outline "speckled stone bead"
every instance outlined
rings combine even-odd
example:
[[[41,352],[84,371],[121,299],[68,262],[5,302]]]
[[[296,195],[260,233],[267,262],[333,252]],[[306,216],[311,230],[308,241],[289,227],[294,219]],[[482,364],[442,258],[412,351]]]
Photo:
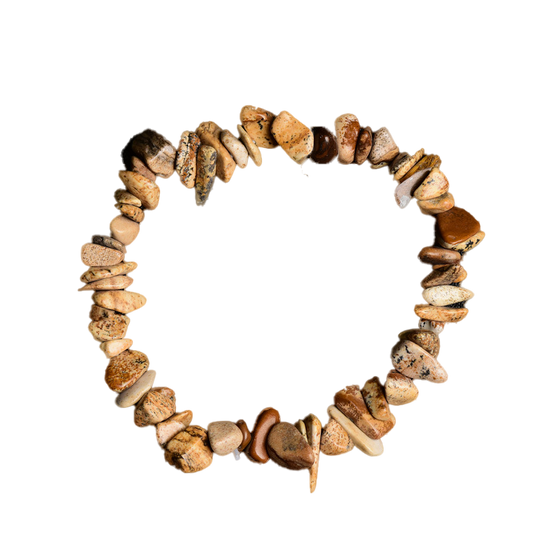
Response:
[[[438,335],[444,330],[445,324],[446,323],[434,320],[419,319],[419,328],[434,332]]]
[[[415,175],[424,175],[425,178],[433,168],[439,168],[441,163],[441,158],[437,155],[430,154],[422,157],[417,163],[413,165],[411,169],[400,178],[397,179],[402,182],[410,178]]]
[[[197,163],[197,173],[195,186],[196,194],[196,204],[199,206],[203,206],[207,201],[213,186],[216,173],[217,152],[213,147],[205,145],[201,145],[198,152]]]
[[[459,283],[465,280],[467,276],[466,270],[461,265],[457,264],[442,267],[433,271],[421,281],[422,288],[427,288],[442,285],[449,285],[455,283]]]
[[[469,300],[475,296],[473,292],[467,289],[450,285],[442,285],[433,287],[424,290],[422,296],[430,305],[437,306],[446,306]]]
[[[390,405],[398,406],[410,403],[418,397],[419,392],[412,379],[392,369],[387,376],[384,387],[386,398]]]
[[[148,129],[134,136],[123,151],[123,160],[128,167],[128,154],[138,157],[153,173],[160,177],[167,178],[171,176],[174,170],[176,151],[170,142],[161,135],[153,130]]]
[[[126,254],[127,250],[125,245],[119,241],[108,236],[102,235],[93,235],[92,239],[92,243],[98,245],[114,249]]]
[[[447,243],[438,236],[437,235],[437,240],[440,245],[448,249],[457,251],[463,254],[475,248],[482,242],[485,237],[485,233],[483,231],[479,231],[474,235],[470,237],[464,241],[454,244]]]
[[[337,141],[334,134],[325,127],[313,127],[312,129],[314,140],[313,150],[310,157],[315,163],[322,164],[328,164],[338,155]]]
[[[267,452],[266,443],[268,434],[274,425],[280,422],[280,416],[278,411],[272,408],[265,408],[257,417],[252,433],[252,438],[246,450],[246,455],[253,461],[263,464],[267,462],[270,458]]]
[[[122,203],[132,205],[137,207],[141,207],[142,203],[139,198],[138,198],[128,191],[124,189],[119,189],[114,192],[114,197],[117,203]]]
[[[399,340],[408,340],[415,343],[429,353],[432,357],[437,357],[440,350],[440,343],[439,336],[434,332],[419,328],[417,329],[411,329],[403,331],[399,335]]]
[[[373,143],[373,135],[372,131],[370,127],[366,127],[361,129],[359,135],[356,147],[355,157],[354,162],[359,165],[363,164],[367,159],[371,151]]]
[[[144,220],[144,211],[137,207],[127,204],[118,203],[114,205],[123,215],[135,222],[140,223]]]
[[[130,313],[144,306],[146,302],[146,298],[142,295],[134,292],[126,291],[98,291],[93,294],[93,300],[96,305],[122,313]]]
[[[422,171],[415,174],[409,178],[400,182],[397,186],[394,193],[396,202],[399,207],[403,209],[410,203],[414,195],[414,193],[419,186],[424,180],[428,171]]]
[[[438,168],[433,168],[428,175],[414,193],[414,197],[419,201],[429,200],[440,197],[448,191],[449,187],[449,183],[443,172]]]
[[[312,153],[313,147],[313,135],[311,130],[292,115],[286,111],[282,111],[273,122],[271,131],[276,141],[283,149],[295,162],[300,164]]]
[[[446,193],[441,196],[430,200],[418,201],[418,206],[423,214],[430,215],[434,215],[445,212],[449,210],[454,207],[455,203],[453,195],[450,193]]]
[[[236,163],[221,141],[220,136],[222,132],[221,128],[215,123],[211,121],[201,123],[196,132],[201,141],[202,145],[210,146],[215,149],[217,153],[216,162],[216,174],[223,182],[229,182],[236,168]]]
[[[239,133],[239,137],[241,141],[246,148],[250,157],[256,166],[261,166],[262,162],[262,158],[261,153],[258,147],[247,132],[241,125],[237,125],[237,129]]]
[[[378,377],[374,377],[366,382],[361,391],[363,398],[370,413],[376,419],[384,421],[394,421],[394,417],[390,411],[384,392],[383,387],[380,382]]]
[[[150,425],[154,425],[165,420],[174,414],[176,405],[175,394],[172,389],[165,387],[157,387],[150,390],[137,404],[135,408],[134,419],[134,423],[139,427],[144,427]]]
[[[377,165],[383,162],[390,162],[398,155],[399,150],[390,133],[387,128],[383,127],[374,132],[373,137],[373,145],[368,158],[372,165]]]
[[[418,379],[425,380],[436,383],[444,383],[448,378],[447,373],[437,360],[422,348],[413,342],[408,340],[402,340],[393,349],[391,353],[391,357],[395,370],[412,379]]]
[[[157,208],[160,198],[160,190],[157,184],[153,181],[145,177],[138,173],[131,171],[119,171],[119,176],[128,191],[140,200],[142,205],[145,209],[152,210]]]
[[[341,164],[349,164],[353,162],[355,157],[355,152],[360,130],[361,129],[359,121],[355,115],[349,113],[339,116],[335,121],[335,127],[337,139],[338,159]]]
[[[101,342],[100,348],[105,354],[107,358],[111,358],[116,356],[122,353],[127,350],[132,346],[133,342],[131,339],[127,339],[117,339]]]
[[[248,152],[246,148],[242,142],[238,139],[228,130],[223,130],[221,134],[221,140],[224,145],[230,154],[231,154],[239,168],[246,168],[248,161]]]
[[[267,449],[269,457],[280,466],[293,470],[297,470],[309,468],[314,464],[314,455],[311,448],[305,439],[295,426],[286,422],[280,422],[272,427],[268,434],[267,441]]]
[[[401,152],[390,162],[388,164],[390,174],[394,174],[403,166],[410,160],[411,156],[406,152]]]
[[[258,147],[269,149],[277,147],[277,143],[271,132],[271,127],[276,115],[262,108],[247,105],[242,108],[240,115],[240,119],[243,127]]]
[[[130,273],[138,267],[137,263],[133,262],[125,262],[107,267],[91,267],[80,277],[80,281],[87,283],[99,280]]]
[[[460,262],[462,257],[459,253],[452,250],[436,247],[424,247],[420,252],[418,256],[421,262],[433,265],[441,265],[456,264]]]
[[[321,452],[327,455],[334,456],[343,454],[349,452],[354,448],[354,444],[348,434],[338,422],[331,417],[323,429],[321,439]]]
[[[133,283],[133,279],[127,276],[116,276],[114,277],[101,279],[87,284],[79,289],[79,291],[98,290],[122,290],[127,288]]]
[[[213,454],[209,446],[208,436],[206,430],[199,426],[194,425],[188,427],[174,436],[166,446],[165,457],[166,461],[171,465],[181,470],[185,473],[194,473],[203,470],[212,464]]]
[[[211,448],[214,453],[221,456],[227,455],[238,449],[241,444],[243,439],[243,435],[240,429],[235,423],[227,421],[221,421],[219,422],[213,422],[208,425],[208,436]]]
[[[310,479],[310,492],[312,493],[315,491],[317,483],[319,461],[320,457],[320,452],[322,428],[320,420],[314,414],[309,414],[304,420],[306,432],[306,439],[313,452],[314,459],[313,464],[309,469]]]
[[[82,246],[81,257],[83,263],[88,266],[113,266],[122,262],[124,258],[124,253],[118,250],[95,244],[86,244]]]
[[[449,322],[458,322],[464,319],[468,313],[468,309],[464,308],[455,309],[444,307],[435,307],[437,306],[419,304],[415,306],[415,314],[421,319],[448,323]]]
[[[152,387],[157,373],[153,370],[148,370],[130,387],[119,394],[116,399],[116,405],[121,408],[125,408],[130,407],[136,404]]]
[[[402,164],[394,164],[397,162],[393,162],[393,167],[397,167],[394,171],[394,179],[400,182],[409,171],[423,158],[425,154],[425,150],[423,149],[418,150],[414,155],[405,160],[402,160]]]
[[[119,215],[112,220],[110,224],[110,230],[113,237],[126,245],[128,245],[134,242],[138,235],[140,230],[140,225],[127,217],[123,215]]]
[[[102,342],[103,341],[107,341],[125,338],[130,321],[130,320],[127,316],[114,313],[111,316],[97,320],[90,321],[89,329],[95,340]]]
[[[110,389],[119,393],[130,387],[147,371],[149,364],[148,358],[144,353],[134,350],[126,350],[126,351],[110,360],[105,373],[105,380]]]
[[[192,411],[187,410],[176,414],[175,414],[163,421],[156,424],[156,436],[158,444],[163,447],[173,438],[179,433],[187,428],[191,423],[193,415]]]
[[[200,144],[200,139],[196,133],[188,131],[186,131],[182,134],[178,148],[176,160],[176,171],[180,178],[181,183],[187,188],[194,188],[196,179],[197,167],[197,154]]]

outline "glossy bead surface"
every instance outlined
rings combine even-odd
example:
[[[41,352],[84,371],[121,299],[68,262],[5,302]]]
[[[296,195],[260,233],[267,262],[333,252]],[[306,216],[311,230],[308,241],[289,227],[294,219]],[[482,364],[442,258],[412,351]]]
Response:
[[[330,167],[335,163],[335,159],[337,156],[337,143],[332,129],[326,124],[318,124],[312,128],[314,140],[313,149],[310,156],[309,163],[314,167]]]

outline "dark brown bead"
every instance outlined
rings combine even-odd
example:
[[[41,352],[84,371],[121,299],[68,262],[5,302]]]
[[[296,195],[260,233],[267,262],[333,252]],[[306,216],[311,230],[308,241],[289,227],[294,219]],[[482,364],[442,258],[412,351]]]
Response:
[[[238,451],[241,452],[245,449],[251,440],[251,434],[245,421],[241,419],[241,420],[237,421],[236,424],[237,426],[241,431],[243,438],[243,439],[239,447],[238,446]]]
[[[389,170],[390,174],[395,174],[395,173],[403,164],[406,160],[410,158],[410,155],[406,152],[400,152],[389,164]]]
[[[454,207],[443,213],[436,215],[436,227],[438,234],[446,244],[454,245],[463,242],[480,231],[480,223],[468,212],[462,208]]]
[[[312,130],[314,138],[314,146],[310,157],[315,163],[322,164],[326,164],[332,161],[337,156],[338,152],[336,137],[331,131],[324,127],[313,127]]]
[[[255,462],[263,464],[269,461],[270,458],[267,452],[266,443],[268,435],[273,426],[280,422],[280,416],[278,411],[272,408],[265,408],[258,416],[256,420],[252,434],[252,438],[246,450],[246,456]]]
[[[430,264],[435,265],[441,265],[456,264],[460,262],[462,257],[460,253],[453,250],[446,249],[438,247],[425,247],[420,251],[419,256],[420,261]]]
[[[359,136],[356,148],[355,157],[354,162],[360,165],[364,163],[367,159],[369,155],[372,148],[373,140],[373,136],[372,131],[370,127],[365,127],[360,130]]]

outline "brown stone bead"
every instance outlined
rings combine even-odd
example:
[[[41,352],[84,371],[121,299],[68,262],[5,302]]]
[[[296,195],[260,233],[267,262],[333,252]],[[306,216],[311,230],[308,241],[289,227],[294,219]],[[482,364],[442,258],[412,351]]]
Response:
[[[276,141],[283,149],[296,163],[301,164],[312,153],[314,138],[311,130],[287,111],[282,111],[275,119],[272,124],[271,131]]]
[[[127,167],[127,170],[131,171],[136,172],[153,181],[156,181],[157,176],[136,156],[132,156],[131,161],[131,168]],[[165,177],[167,176],[162,176]]]
[[[436,216],[436,224],[438,235],[444,242],[452,245],[460,243],[468,239],[480,231],[480,223],[468,212],[462,208],[455,207]]]
[[[442,322],[458,322],[464,319],[468,313],[468,308],[457,308],[441,307],[423,304],[419,304],[415,306],[415,313],[420,319]]]
[[[445,370],[438,361],[421,347],[409,340],[401,340],[392,348],[391,357],[394,368],[399,372],[412,379],[418,379],[425,380],[436,383],[443,383],[449,378]]]
[[[423,279],[421,283],[423,288],[427,288],[442,285],[449,285],[453,283],[459,283],[465,280],[467,276],[467,272],[462,266],[457,264],[458,265],[449,265],[436,269]]]
[[[414,196],[417,200],[422,201],[438,198],[447,192],[449,188],[449,183],[443,172],[438,168],[433,168],[423,182],[414,193]]]
[[[378,377],[374,377],[366,382],[361,392],[364,400],[371,415],[378,420],[387,421],[395,421],[394,417],[390,411],[384,392],[383,387],[380,382]]]
[[[124,275],[101,279],[87,284],[83,288],[78,289],[79,291],[98,290],[122,290],[127,288],[133,283],[133,279],[128,276]]]
[[[124,258],[124,253],[116,249],[111,248],[95,244],[89,244],[89,243],[82,246],[81,257],[83,263],[88,266],[113,266],[122,262]]]
[[[193,414],[191,410],[187,410],[176,414],[175,414],[163,421],[156,424],[156,436],[158,444],[163,447],[175,436],[189,426],[192,420]]]
[[[243,127],[258,147],[269,149],[276,148],[278,144],[271,132],[271,127],[276,115],[262,108],[246,105],[241,109],[240,118]]]
[[[383,127],[374,132],[373,137],[373,144],[372,149],[368,157],[369,160],[372,165],[378,165],[383,162],[387,163],[393,160],[398,155],[399,150],[390,133],[387,128]]]
[[[132,157],[137,157],[156,175],[166,178],[170,177],[174,171],[176,151],[170,142],[161,135],[153,130],[148,129],[134,136],[123,150],[122,155],[125,166],[132,168],[134,163]]]
[[[89,318],[94,321],[109,319],[115,316],[125,316],[125,315],[109,309],[93,304],[90,311]]]
[[[95,304],[101,307],[125,314],[132,312],[140,308],[146,304],[146,298],[142,295],[134,292],[122,290],[118,291],[114,290],[112,291],[98,291],[94,293],[92,297]]]
[[[165,420],[174,414],[176,406],[175,394],[172,389],[165,387],[157,387],[151,389],[136,405],[134,415],[134,423],[139,427],[144,427],[150,425],[154,425]]]
[[[418,256],[421,262],[434,265],[438,265],[455,264],[460,262],[462,257],[460,253],[455,251],[437,247],[424,247],[420,252]]]
[[[114,249],[119,251],[125,254],[127,250],[125,245],[119,241],[108,236],[102,235],[93,235],[92,239],[92,243],[98,245]]]
[[[400,183],[408,179],[414,175],[422,171],[429,171],[434,168],[439,168],[441,163],[441,158],[437,155],[430,154],[423,157],[400,179]]]
[[[372,149],[373,141],[373,136],[372,131],[370,127],[364,127],[366,128],[361,128],[358,139],[356,147],[355,156],[354,162],[359,165],[363,164],[367,159]]]
[[[406,152],[401,152],[390,162],[388,163],[389,169],[390,174],[395,174],[395,172],[405,164],[407,163],[407,161],[412,157]]]
[[[350,451],[354,448],[354,444],[347,433],[339,423],[331,417],[323,429],[321,439],[321,452],[327,455],[334,456],[346,453]]]
[[[238,448],[238,452],[243,452],[251,441],[252,436],[245,421],[241,419],[236,422],[237,427],[240,429],[243,436],[243,440],[242,441]]]
[[[128,316],[113,313],[113,316],[92,321],[89,325],[89,329],[95,340],[100,341],[100,342],[118,339],[123,339],[126,335],[130,320]]]
[[[246,455],[253,461],[263,464],[269,461],[269,456],[267,452],[266,443],[269,431],[271,430],[274,425],[280,422],[280,416],[278,411],[272,408],[265,408],[257,417],[252,433],[252,438],[246,450]]]
[[[146,355],[141,352],[134,350],[126,350],[126,351],[110,360],[105,373],[105,380],[110,389],[119,393],[132,386],[146,371],[149,365],[149,361]]]
[[[338,154],[337,143],[336,137],[331,131],[324,127],[313,127],[312,130],[314,138],[314,143],[313,150],[310,157],[315,163],[322,164],[330,163]]]
[[[399,158],[401,154],[394,159],[391,165],[391,171],[395,172],[393,176],[394,180],[399,181],[423,158],[425,154],[425,150],[422,148],[413,155],[406,158]]]
[[[220,138],[222,130],[216,123],[210,121],[201,123],[197,129],[196,132],[202,144],[213,147],[216,151],[217,155],[216,160],[216,174],[223,182],[229,182],[236,168],[236,163],[222,142]]]
[[[152,210],[157,208],[160,198],[160,188],[155,182],[147,178],[136,172],[130,171],[119,171],[119,177],[129,192],[140,200],[144,209]]]
[[[193,132],[185,131],[181,137],[176,160],[176,171],[180,177],[180,181],[188,188],[193,188],[195,184],[197,169],[197,154],[200,144],[200,138]]]
[[[169,464],[181,470],[185,473],[194,473],[202,470],[206,468],[212,463],[213,453],[210,448],[207,431],[199,426],[194,425],[189,427],[175,435],[166,446],[165,459]]]
[[[127,204],[118,203],[114,205],[123,215],[135,222],[139,223],[144,220],[144,211],[137,207]]]
[[[453,208],[455,204],[453,195],[450,193],[446,193],[439,197],[429,200],[418,201],[418,206],[423,214],[430,215],[434,215],[445,212]]]
[[[80,278],[81,281],[87,283],[99,280],[129,273],[136,269],[138,265],[134,262],[124,262],[108,267],[92,267],[85,272]]]
[[[415,400],[418,396],[419,392],[412,379],[395,370],[391,370],[388,374],[384,386],[386,398],[390,405],[398,406],[407,404]]]
[[[338,159],[341,164],[349,164],[353,162],[355,157],[355,152],[358,138],[361,127],[359,121],[355,115],[348,113],[338,117],[335,122],[335,128],[337,137],[338,151]]]
[[[298,431],[294,425],[286,422],[281,422],[274,425],[268,434],[267,443],[268,456],[275,462],[281,466],[293,470],[299,470],[312,467],[314,460],[314,455],[313,451],[302,434]]]
[[[415,343],[422,348],[432,356],[436,358],[438,356],[440,349],[440,340],[438,335],[430,330],[420,329],[410,329],[402,332],[398,335],[400,340],[408,340]]]
[[[314,414],[310,414],[304,419],[306,434],[306,439],[313,452],[314,460],[313,465],[309,468],[310,480],[310,492],[312,493],[315,491],[317,483],[318,470],[320,455],[320,448],[322,429],[322,425],[319,419]]]
[[[201,145],[198,151],[197,162],[197,173],[195,186],[196,198],[196,205],[203,206],[207,201],[215,180],[216,170],[217,152],[213,147],[205,145]]]

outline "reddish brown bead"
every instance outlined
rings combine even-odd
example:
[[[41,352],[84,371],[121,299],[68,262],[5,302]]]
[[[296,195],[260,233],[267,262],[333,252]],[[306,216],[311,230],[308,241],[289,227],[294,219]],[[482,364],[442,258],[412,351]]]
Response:
[[[418,258],[424,263],[435,265],[455,264],[461,262],[461,254],[455,251],[437,247],[424,247],[420,252]]]
[[[315,163],[322,164],[326,164],[332,161],[338,154],[338,150],[336,138],[334,134],[331,131],[324,127],[313,127],[312,130],[314,138],[314,146],[310,157]]]
[[[243,439],[239,447],[238,446],[238,451],[240,452],[244,451],[250,442],[252,437],[247,425],[245,421],[241,419],[241,420],[237,421],[236,424],[237,426],[241,431],[243,438]]]
[[[373,136],[372,131],[370,127],[366,127],[361,129],[359,135],[357,144],[356,149],[354,162],[360,165],[364,163],[367,159],[369,155],[372,148],[373,140]]]
[[[471,237],[480,231],[480,223],[468,212],[462,208],[454,207],[443,213],[439,213],[436,217],[437,232],[444,242],[452,245],[460,243]]]
[[[246,455],[253,461],[265,464],[270,458],[267,452],[266,445],[268,434],[274,425],[280,422],[280,416],[278,411],[272,408],[266,408],[258,415],[252,434],[252,438],[249,445],[246,450]]]

